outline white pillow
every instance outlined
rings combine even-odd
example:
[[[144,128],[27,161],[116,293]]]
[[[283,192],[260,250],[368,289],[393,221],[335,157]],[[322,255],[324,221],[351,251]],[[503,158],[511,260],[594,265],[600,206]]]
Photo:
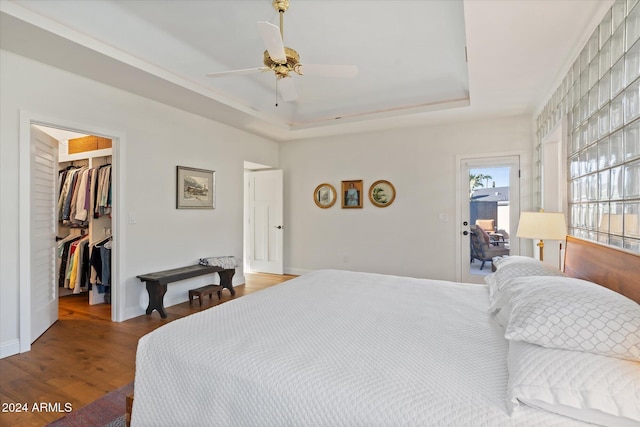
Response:
[[[496,281],[497,291],[502,292],[507,282],[511,279],[520,277],[537,276],[564,276],[564,273],[555,267],[544,264],[537,260],[533,260],[536,262],[523,262],[504,264],[494,273]]]
[[[485,282],[488,286],[489,290],[489,299],[491,304],[495,303],[500,297],[511,279],[530,276],[564,276],[563,272],[556,268],[542,263],[541,261],[531,258],[519,256],[511,256],[502,260],[498,265],[495,273],[485,276]]]
[[[484,277],[484,280],[488,287],[489,295],[489,300],[491,304],[496,300],[498,295],[497,288],[497,281],[496,283],[495,272]]]
[[[525,256],[513,255],[508,256],[495,257],[492,261],[497,270],[501,266],[517,263],[519,264],[524,263],[535,263],[537,264],[542,262],[534,258],[529,257]]]
[[[507,293],[501,297],[501,301],[497,306],[511,305],[511,312],[504,337],[511,340],[524,341],[550,348],[580,351],[631,360],[640,361],[640,305],[618,293],[588,281],[565,277],[525,277],[511,280]]]
[[[507,301],[506,304],[499,309],[496,310],[492,313],[497,323],[505,329],[508,325],[511,313],[512,308],[510,302]]]
[[[507,405],[511,412],[515,411],[521,403],[583,421],[608,426],[637,426],[640,421],[640,363],[586,353],[545,348],[540,346],[512,340],[509,344],[508,364],[509,376],[507,398]]]

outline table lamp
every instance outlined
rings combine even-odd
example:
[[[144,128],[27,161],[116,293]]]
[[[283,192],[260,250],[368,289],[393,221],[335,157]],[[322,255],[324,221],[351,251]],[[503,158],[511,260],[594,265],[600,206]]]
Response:
[[[540,249],[540,260],[543,261],[543,256],[544,240],[565,240],[567,233],[567,228],[564,214],[560,212],[522,212],[520,218],[516,237],[530,239],[540,239],[537,245]]]

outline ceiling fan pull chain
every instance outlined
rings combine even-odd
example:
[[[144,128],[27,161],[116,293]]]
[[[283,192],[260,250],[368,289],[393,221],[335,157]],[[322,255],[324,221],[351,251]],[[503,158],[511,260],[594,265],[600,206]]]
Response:
[[[280,80],[276,77],[275,94],[275,107],[278,107],[278,80]]]

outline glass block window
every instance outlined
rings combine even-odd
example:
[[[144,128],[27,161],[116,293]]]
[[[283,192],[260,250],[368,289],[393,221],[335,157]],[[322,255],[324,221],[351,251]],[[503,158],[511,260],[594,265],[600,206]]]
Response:
[[[636,0],[616,0],[583,48],[560,85],[537,118],[537,131],[535,196],[538,207],[542,207],[542,171],[541,144],[543,139],[559,122],[562,116],[566,116],[568,125],[566,142],[567,146],[568,208],[569,234],[586,239],[640,253],[640,3]]]

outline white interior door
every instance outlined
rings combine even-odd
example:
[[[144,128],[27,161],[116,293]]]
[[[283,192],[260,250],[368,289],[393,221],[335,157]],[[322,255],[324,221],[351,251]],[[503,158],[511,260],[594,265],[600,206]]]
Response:
[[[55,238],[57,231],[56,205],[58,160],[58,141],[34,126],[31,126],[31,155],[30,164],[31,182],[30,195],[31,199],[30,220],[30,249],[31,333],[31,342],[35,341],[44,332],[58,319],[58,299],[55,275],[56,269]]]
[[[482,267],[482,262],[472,256],[470,230],[476,219],[494,219],[495,231],[507,231],[506,243],[496,243],[499,248],[509,249],[509,254],[519,254],[519,240],[515,237],[520,213],[520,194],[519,187],[520,164],[519,155],[507,156],[472,158],[462,158],[459,165],[461,188],[459,196],[461,218],[460,231],[460,268],[459,281],[473,283],[484,283],[484,276],[491,274],[491,262],[487,261]],[[470,175],[481,175],[488,177],[473,193],[470,182]]]
[[[276,274],[283,274],[283,170],[266,170],[266,171],[249,172],[249,224],[250,246],[249,257],[250,267],[252,271]]]

